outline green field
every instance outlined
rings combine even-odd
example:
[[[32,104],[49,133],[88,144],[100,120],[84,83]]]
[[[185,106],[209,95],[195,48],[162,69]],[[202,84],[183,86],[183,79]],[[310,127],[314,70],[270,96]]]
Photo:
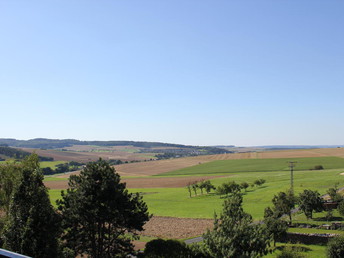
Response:
[[[249,187],[244,194],[244,210],[253,216],[254,220],[259,220],[263,218],[264,209],[272,205],[271,200],[275,194],[281,191],[287,191],[290,187],[290,174],[287,161],[297,161],[294,173],[294,188],[296,195],[305,189],[317,190],[321,194],[325,194],[328,188],[333,187],[336,183],[340,187],[344,186],[344,176],[340,175],[344,170],[344,159],[333,157],[327,157],[323,158],[274,159],[229,160],[216,161],[162,174],[158,177],[170,176],[175,177],[182,176],[199,175],[203,176],[208,175],[223,175],[223,177],[217,177],[210,181],[216,186],[228,181],[245,182],[252,183],[257,179],[265,179],[266,183],[260,187]],[[132,192],[140,192],[148,206],[150,213],[156,216],[162,216],[192,218],[213,218],[214,212],[219,213],[221,212],[224,199],[215,193],[201,195],[199,191],[197,196],[189,197],[189,193],[185,187],[179,188],[142,188],[128,189]],[[304,257],[326,257],[326,246],[316,245],[299,245],[303,250]],[[307,220],[303,214],[295,214],[294,218],[294,222],[310,223],[319,225],[329,223],[324,219],[325,212],[321,213],[314,213],[314,220]],[[331,231],[318,229],[290,228],[289,232],[312,233],[336,233],[343,234],[344,232],[340,231]],[[56,200],[60,198],[61,190],[50,190],[49,193],[53,204],[56,206]],[[285,244],[277,243],[277,250],[265,257],[274,257],[281,252],[280,250]],[[326,169],[322,170],[309,170],[316,165],[321,165]],[[44,180],[61,180],[58,178],[52,177],[48,177]],[[339,216],[336,211],[334,213],[335,218]]]
[[[44,181],[66,181],[69,179],[67,178],[62,178],[51,176],[45,176],[44,179]]]
[[[221,212],[223,200],[219,195],[212,194],[208,195],[200,195],[190,198],[186,188],[143,188],[141,189],[130,189],[130,191],[143,193],[143,199],[147,204],[151,213],[158,216],[184,217],[191,218],[213,218],[214,211]],[[266,183],[261,187],[248,188],[247,192],[244,196],[244,208],[249,213],[257,220],[262,218],[264,210],[267,206],[271,206],[271,200],[275,194],[281,191],[286,191],[290,186],[290,173],[287,171],[279,171],[277,172],[248,172],[232,173],[225,177],[212,179],[211,182],[216,186],[229,181],[233,180],[239,183],[246,181],[250,183],[259,178],[265,179]],[[318,171],[314,170],[298,171],[294,172],[294,185],[295,193],[297,194],[305,189],[309,189],[318,190],[321,194],[325,194],[327,189],[339,182],[339,186],[344,186],[344,176],[339,175],[344,170],[334,169],[329,170],[322,170]],[[58,199],[56,193],[52,195],[52,200]]]
[[[182,169],[160,174],[164,176],[179,175],[193,175],[216,174],[221,174],[241,172],[257,172],[280,171],[289,171],[288,161],[296,161],[295,171],[305,170],[309,170],[313,168],[317,165],[322,165],[326,169],[333,169],[344,168],[344,159],[337,157],[315,157],[313,158],[298,158],[288,159],[284,158],[274,159],[251,159],[229,160],[220,160],[206,163]]]
[[[56,167],[56,165],[63,164],[67,162],[65,161],[44,161],[40,162],[40,167],[43,168],[50,167],[51,169],[55,169]]]
[[[150,193],[142,196],[148,205],[150,212],[156,215],[163,216],[181,217],[202,218],[213,218],[214,211],[221,212],[223,200],[219,196],[214,194],[206,195],[200,195],[195,197],[189,198],[188,192],[186,188],[153,188],[149,189],[130,189],[133,191],[146,193]],[[233,180],[239,183],[246,181],[250,183],[259,178],[264,178],[267,182],[261,187],[248,188],[244,196],[244,209],[256,219],[262,219],[264,210],[267,206],[271,206],[271,200],[275,194],[281,191],[286,191],[290,186],[290,173],[286,171],[279,172],[261,172],[257,173],[247,172],[236,173],[228,177],[211,179],[211,182],[217,186],[225,182]],[[321,194],[325,194],[327,189],[334,186],[338,182],[340,186],[344,186],[344,176],[338,175],[344,170],[325,170],[321,171],[298,171],[294,173],[294,187],[296,195],[305,189],[318,190]]]

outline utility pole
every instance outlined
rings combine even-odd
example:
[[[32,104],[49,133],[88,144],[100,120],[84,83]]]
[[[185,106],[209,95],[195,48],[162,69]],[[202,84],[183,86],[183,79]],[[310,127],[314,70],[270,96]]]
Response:
[[[294,166],[295,168],[295,163],[298,163],[294,161],[289,161],[289,163],[288,161],[291,175],[291,191],[293,195],[294,193],[294,184],[293,171]]]

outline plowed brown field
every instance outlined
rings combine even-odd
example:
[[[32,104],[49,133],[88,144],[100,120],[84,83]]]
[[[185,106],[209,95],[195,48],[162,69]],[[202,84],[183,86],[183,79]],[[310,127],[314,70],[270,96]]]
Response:
[[[212,229],[214,220],[210,219],[195,219],[185,218],[163,217],[157,217],[153,216],[150,220],[144,227],[144,232],[143,230],[142,235],[164,238],[175,238],[179,239],[182,238],[187,238],[201,235],[208,229]]]

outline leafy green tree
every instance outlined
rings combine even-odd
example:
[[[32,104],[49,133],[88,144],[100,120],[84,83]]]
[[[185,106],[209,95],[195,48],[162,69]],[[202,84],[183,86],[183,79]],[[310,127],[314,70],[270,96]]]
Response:
[[[198,187],[201,191],[202,196],[203,194],[203,189],[205,189],[205,182],[206,181],[202,180],[198,182]]]
[[[322,199],[317,191],[314,191],[306,189],[301,193],[299,194],[298,201],[299,207],[304,213],[306,215],[307,219],[312,218],[313,212],[319,212],[323,211],[323,208]]]
[[[192,194],[191,190],[192,186],[192,183],[188,183],[186,187],[187,187],[189,194],[190,199],[191,198],[191,194]]]
[[[9,210],[11,198],[15,188],[18,185],[19,181],[22,171],[22,164],[20,163],[7,163],[3,165],[0,165],[0,208],[5,215],[7,215]]]
[[[275,217],[273,212],[270,207],[269,207],[265,209],[264,214],[264,221],[263,221],[268,233],[272,238],[274,243],[274,246],[276,246],[276,241],[280,238],[286,234],[288,227],[287,223],[285,221]]]
[[[264,185],[263,184],[267,181],[264,179],[258,179],[254,181],[254,184],[258,186]]]
[[[289,217],[290,223],[292,223],[292,214],[291,212],[292,210],[295,206],[295,198],[292,192],[290,190],[286,192],[288,193],[283,192],[279,192],[278,194],[273,196],[272,202],[274,206],[273,209],[274,213],[277,218],[281,217],[285,214],[287,214]]]
[[[340,258],[344,257],[344,236],[339,236],[341,237],[336,237],[329,241],[328,245],[327,246],[327,256],[330,258]]]
[[[342,203],[341,201],[337,207],[337,209],[340,215],[343,216],[344,216],[344,201],[342,201]]]
[[[195,194],[196,197],[197,193],[197,189],[199,188],[198,183],[197,181],[195,182],[191,185],[191,187],[193,190]]]
[[[238,184],[234,181],[229,181],[231,182],[226,182],[219,186],[217,189],[218,194],[223,195],[228,195],[226,196],[233,194],[239,193],[241,190],[241,188],[239,184]]]
[[[212,231],[208,230],[203,236],[205,245],[207,249],[212,257],[258,257],[267,254],[270,241],[270,237],[263,225],[253,223],[252,216],[244,212],[242,206],[242,197],[240,194],[236,193],[224,201],[222,213],[219,218],[215,215],[214,228]]]
[[[329,195],[331,200],[335,202],[339,202],[343,199],[341,195],[338,192],[337,183],[335,186],[330,188],[327,190],[327,194]]]
[[[59,251],[58,237],[60,234],[60,218],[51,204],[47,189],[43,183],[43,175],[39,168],[38,156],[34,153],[25,161],[21,178],[18,186],[14,192],[13,199],[10,206],[8,221],[4,230],[4,244],[5,248],[16,252],[34,257],[59,257]]]
[[[207,180],[205,181],[204,182],[204,186],[207,193],[208,194],[209,194],[211,190],[216,190],[215,186],[209,181],[211,180]]]
[[[68,247],[76,252],[76,254],[85,255],[92,257],[108,257],[123,256],[133,250],[133,246],[130,240],[137,239],[137,231],[143,230],[143,225],[148,221],[150,217],[147,206],[143,201],[141,196],[137,193],[129,193],[125,184],[120,182],[120,177],[113,167],[103,160],[90,163],[81,171],[79,176],[74,175],[69,177],[69,187],[66,193],[62,192],[62,200],[58,200],[58,206],[63,218],[62,225],[65,232],[63,239]]]
[[[241,188],[245,190],[246,193],[246,190],[249,186],[250,185],[246,182],[242,182],[240,185]]]

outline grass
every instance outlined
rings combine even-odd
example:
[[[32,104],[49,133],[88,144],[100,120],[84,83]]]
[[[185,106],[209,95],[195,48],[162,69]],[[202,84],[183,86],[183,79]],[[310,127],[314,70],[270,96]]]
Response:
[[[66,181],[69,179],[67,178],[60,178],[52,176],[45,176],[44,179],[44,181]]]
[[[294,248],[299,248],[303,250],[304,251],[300,253],[305,257],[310,258],[315,257],[319,258],[323,258],[327,257],[326,254],[326,246],[324,245],[313,245],[293,244],[289,244],[277,243],[274,252],[263,257],[271,258],[273,257],[277,257],[278,254],[280,254],[282,249],[286,247],[290,246]]]
[[[68,161],[42,161],[41,163],[40,161],[40,166],[41,168],[45,168],[50,167],[51,169],[55,169],[57,165],[66,163]]]
[[[186,188],[152,188],[150,189],[131,189],[131,191],[153,193],[155,194],[147,194],[143,196],[144,201],[148,204],[149,209],[153,214],[162,216],[201,218],[213,218],[214,211],[221,212],[223,200],[220,196],[213,194],[193,197],[189,198],[188,192]],[[234,180],[239,183],[245,181],[250,183],[259,178],[267,179],[267,183],[260,187],[249,188],[244,197],[244,210],[249,213],[256,219],[262,219],[265,207],[272,205],[271,200],[275,194],[281,191],[286,191],[290,186],[290,177],[289,172],[276,172],[254,173],[248,172],[233,174],[229,177],[212,179],[211,182],[217,186],[224,182]],[[305,189],[317,189],[321,194],[325,193],[328,188],[333,186],[337,182],[344,186],[344,176],[339,175],[340,170],[328,170],[324,171],[300,171],[294,174],[294,187],[296,195]]]
[[[312,158],[297,158],[289,159],[285,158],[271,159],[253,159],[231,160],[220,160],[206,163],[182,169],[160,174],[165,176],[178,175],[192,175],[215,174],[237,173],[240,172],[257,172],[280,171],[289,171],[288,161],[296,161],[297,163],[294,169],[295,171],[308,170],[313,168],[317,165],[322,165],[326,169],[333,169],[344,168],[344,159],[337,157],[316,157]]]
[[[325,211],[317,213],[313,213],[313,218],[308,220],[304,214],[300,212],[294,215],[294,219],[293,222],[296,223],[301,223],[317,225],[330,224],[333,222],[343,222],[344,219],[342,217],[336,209],[334,209],[333,212],[333,217],[331,220],[327,221],[325,215],[326,217],[327,212]]]
[[[147,203],[150,213],[159,216],[165,216],[189,218],[213,218],[215,210],[218,214],[222,209],[222,204],[224,200],[218,195],[213,194],[207,195],[200,195],[190,198],[186,188],[153,188],[131,189],[129,191],[147,193],[143,195],[143,200]],[[263,219],[264,208],[272,205],[271,200],[275,194],[281,191],[286,191],[290,186],[290,173],[287,171],[278,171],[276,172],[260,172],[254,173],[250,172],[232,173],[228,174],[228,177],[224,177],[212,179],[211,182],[216,186],[228,181],[233,180],[240,183],[245,181],[251,183],[255,180],[261,178],[266,179],[267,182],[261,187],[250,188],[244,195],[244,207],[245,211],[251,214],[255,220]],[[327,189],[334,186],[335,183],[339,183],[339,186],[344,186],[344,176],[338,175],[344,170],[333,169],[329,170],[316,170],[298,171],[294,173],[294,188],[296,195],[306,189],[318,190],[321,194],[325,194]],[[57,199],[56,193],[51,196],[52,200]]]
[[[50,199],[52,204],[55,208],[57,207],[56,202],[56,200],[61,199],[61,190],[57,189],[53,189],[51,190],[50,188],[49,193]]]
[[[288,232],[297,233],[310,233],[327,234],[335,234],[344,235],[344,231],[338,230],[328,230],[324,229],[310,228],[290,228],[289,227]]]

